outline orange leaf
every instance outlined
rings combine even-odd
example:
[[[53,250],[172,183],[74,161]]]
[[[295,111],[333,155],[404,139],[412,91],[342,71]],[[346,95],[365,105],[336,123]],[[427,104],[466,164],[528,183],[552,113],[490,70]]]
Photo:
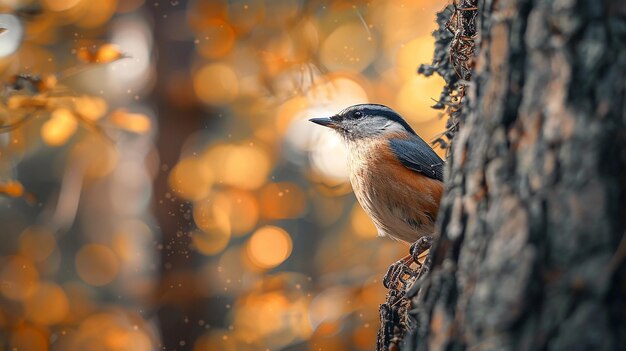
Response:
[[[28,108],[32,107],[33,108],[42,108],[46,107],[49,101],[46,97],[40,95],[31,97],[24,95],[15,95],[8,98],[7,106],[11,109]]]
[[[74,103],[75,107],[75,112],[79,115],[89,120],[94,121],[99,119],[106,113],[107,109],[107,104],[105,100],[98,97],[84,96],[75,99]]]
[[[6,195],[12,197],[19,197],[23,195],[24,193],[24,188],[22,184],[18,181],[16,180],[11,180],[5,183],[0,183],[0,194]]]
[[[126,57],[119,49],[116,45],[112,44],[104,44],[98,47],[90,49],[91,48],[83,47],[79,48],[77,52],[77,57],[81,60],[85,62],[92,63],[109,63],[125,57]]]
[[[118,127],[135,133],[145,133],[150,130],[151,124],[149,117],[143,114],[134,113],[130,113],[123,109],[119,109],[111,114],[110,119],[111,122]]]
[[[64,108],[59,108],[52,113],[51,118],[42,125],[41,130],[41,135],[45,143],[51,146],[59,146],[65,144],[68,139],[73,135],[77,128],[77,120],[72,112]]]

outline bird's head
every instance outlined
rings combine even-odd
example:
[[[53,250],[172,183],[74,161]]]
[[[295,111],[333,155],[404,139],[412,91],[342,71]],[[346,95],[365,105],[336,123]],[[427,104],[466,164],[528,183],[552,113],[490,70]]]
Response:
[[[407,133],[416,134],[410,126],[400,115],[390,108],[386,106],[377,104],[360,104],[346,108],[334,116],[321,118],[312,118],[310,121],[317,124],[334,129],[347,140],[354,141],[366,138],[371,138],[382,137],[390,133]]]

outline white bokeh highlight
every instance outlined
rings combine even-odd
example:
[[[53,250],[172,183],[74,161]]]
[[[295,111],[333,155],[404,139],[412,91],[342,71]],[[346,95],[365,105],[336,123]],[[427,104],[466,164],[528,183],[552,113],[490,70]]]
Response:
[[[0,35],[0,58],[8,56],[16,52],[19,47],[23,37],[24,30],[21,21],[16,16],[9,14],[0,14],[0,26],[4,31]]]

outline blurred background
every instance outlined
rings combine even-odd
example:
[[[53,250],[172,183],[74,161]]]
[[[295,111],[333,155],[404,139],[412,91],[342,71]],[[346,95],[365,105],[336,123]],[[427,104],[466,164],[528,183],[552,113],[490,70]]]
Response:
[[[338,137],[306,119],[329,115],[352,104],[370,102],[386,104],[400,112],[427,142],[443,131],[445,123],[432,107],[444,81],[416,75],[418,64],[431,62],[436,12],[448,4],[441,0],[325,0],[146,0],[0,0],[0,73],[3,84],[0,105],[0,350],[374,350],[378,324],[378,308],[386,293],[380,281],[388,266],[408,253],[406,246],[377,236],[375,229],[354,198],[347,178],[346,155]]]

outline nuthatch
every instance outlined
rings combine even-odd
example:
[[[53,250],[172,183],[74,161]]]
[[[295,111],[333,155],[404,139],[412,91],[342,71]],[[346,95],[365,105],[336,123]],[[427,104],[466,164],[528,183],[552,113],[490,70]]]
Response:
[[[378,231],[379,236],[387,236],[407,242],[412,243],[423,237],[432,235],[443,190],[443,161],[398,113],[383,105],[373,104],[362,104],[352,106],[329,118],[311,118],[311,122],[334,129],[341,135],[347,146],[349,159],[350,179],[355,194],[363,209],[372,219]]]

